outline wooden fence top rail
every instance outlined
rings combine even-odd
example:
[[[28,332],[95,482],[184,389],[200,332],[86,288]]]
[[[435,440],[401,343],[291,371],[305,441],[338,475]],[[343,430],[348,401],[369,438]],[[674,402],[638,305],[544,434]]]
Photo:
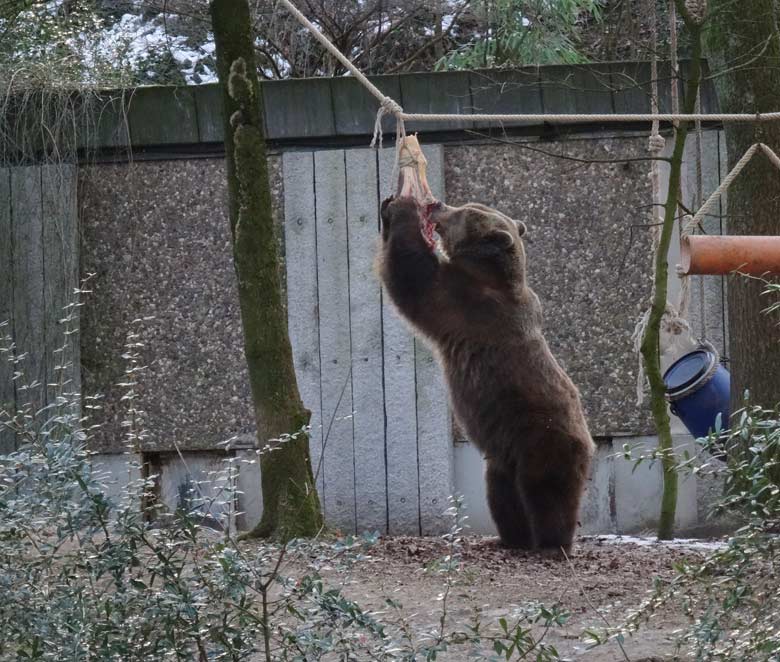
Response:
[[[518,69],[420,73],[375,76],[370,78],[378,88],[395,99],[410,113],[650,113],[650,65],[646,62],[618,62],[600,64],[535,66]],[[137,148],[182,145],[217,145],[223,142],[223,123],[220,90],[217,84],[186,87],[149,86],[101,93],[96,129],[84,139],[84,147],[100,149],[130,147]],[[353,78],[345,77],[296,79],[261,82],[264,107],[264,119],[267,138],[280,144],[313,139],[346,139],[372,135],[377,107],[375,99]],[[421,123],[407,122],[407,131],[438,132],[488,128],[488,123]],[[663,64],[659,66],[660,112],[670,112],[670,68]],[[702,112],[717,112],[717,101],[712,82],[705,78],[702,95]],[[539,122],[524,121],[504,124],[509,128],[541,126]],[[383,130],[394,132],[394,118],[385,116]],[[688,63],[682,63],[682,80],[677,81],[682,93]]]

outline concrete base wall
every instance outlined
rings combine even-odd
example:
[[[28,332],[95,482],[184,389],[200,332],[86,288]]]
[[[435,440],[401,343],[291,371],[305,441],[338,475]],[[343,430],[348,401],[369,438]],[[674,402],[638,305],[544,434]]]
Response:
[[[169,454],[152,454],[143,458],[136,454],[96,454],[93,459],[93,468],[98,479],[104,484],[106,496],[121,508],[127,504],[129,483],[143,479],[142,463],[146,460],[148,473],[155,476],[157,498],[171,512],[184,505],[203,512],[203,524],[218,528],[228,525],[231,529],[247,530],[259,522],[262,512],[262,488],[259,461],[254,450],[235,450],[230,453],[198,452],[183,452],[181,456]],[[234,476],[229,478],[227,462],[231,462],[235,468]]]
[[[634,533],[653,530],[657,524],[662,488],[661,464],[644,462],[634,469],[634,462],[622,458],[624,444],[630,445],[634,457],[646,454],[656,445],[656,437],[619,437],[608,443],[599,444],[586,494],[581,509],[581,534],[612,533]],[[486,500],[484,474],[484,461],[476,447],[469,443],[458,443],[455,447],[455,490],[464,495],[470,530],[474,533],[494,535],[496,531],[491,518]],[[684,478],[680,476],[676,522],[678,530],[691,529],[702,523],[699,517],[700,509],[705,515],[707,498],[711,499],[713,492],[710,486],[700,495],[695,476]],[[674,437],[677,452],[694,452],[694,443],[692,437],[682,435]]]
[[[649,453],[657,442],[654,436],[639,437],[616,437],[610,442],[599,444],[592,468],[591,476],[581,509],[581,534],[652,532],[656,528],[662,492],[661,464],[647,461],[638,466],[623,457],[624,445],[631,447],[633,458]],[[210,452],[184,452],[184,462],[179,457],[163,456],[152,462],[159,484],[158,494],[167,508],[175,509],[181,499],[183,487],[200,490],[211,505],[210,516],[224,520],[229,506],[220,494],[226,487],[225,480],[217,475],[225,468],[224,459]],[[462,442],[454,445],[455,492],[464,495],[470,533],[495,535],[496,531],[486,501],[483,458],[473,444]],[[258,459],[253,450],[233,451],[237,469],[236,496],[229,522],[239,530],[247,530],[258,522],[262,514],[261,476]],[[698,530],[709,526],[706,520],[710,507],[720,493],[720,487],[709,480],[680,476],[676,524],[678,532]],[[121,499],[126,483],[140,478],[140,457],[128,454],[100,454],[95,456],[94,465],[104,478],[110,498]],[[690,435],[675,435],[675,448],[678,453],[696,453],[694,442]]]

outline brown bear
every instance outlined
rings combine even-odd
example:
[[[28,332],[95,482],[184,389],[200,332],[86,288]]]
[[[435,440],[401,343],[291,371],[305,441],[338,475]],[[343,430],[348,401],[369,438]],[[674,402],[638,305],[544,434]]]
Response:
[[[554,358],[542,333],[542,314],[539,300],[526,281],[526,259],[523,243],[524,225],[490,208],[474,203],[455,208],[437,203],[423,210],[412,197],[386,199],[381,206],[382,233],[376,268],[389,295],[402,316],[432,346],[445,373],[454,412],[459,424],[485,456],[488,503],[503,545],[516,548],[570,550],[578,520],[578,512],[594,448],[583,413],[578,390]],[[439,234],[442,257],[436,254],[431,230]]]

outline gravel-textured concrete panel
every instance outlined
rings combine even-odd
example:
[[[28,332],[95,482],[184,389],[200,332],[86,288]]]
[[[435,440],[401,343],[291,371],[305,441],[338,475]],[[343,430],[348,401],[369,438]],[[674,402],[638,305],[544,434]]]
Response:
[[[93,448],[121,450],[126,403],[121,402],[124,362],[121,355],[128,331],[137,329],[145,346],[139,351],[146,369],[140,379],[138,406],[146,412],[144,450],[171,450],[175,441],[181,448],[211,448],[234,435],[246,435],[251,442],[254,436],[252,405],[243,352],[243,343],[227,213],[227,191],[224,159],[198,159],[95,166],[82,169],[81,190],[82,273],[94,273],[82,318],[82,361],[84,394],[103,393],[102,408],[93,417],[105,425],[94,434]],[[271,178],[277,210],[282,188],[278,159],[271,159]],[[134,326],[131,321],[151,317]]]

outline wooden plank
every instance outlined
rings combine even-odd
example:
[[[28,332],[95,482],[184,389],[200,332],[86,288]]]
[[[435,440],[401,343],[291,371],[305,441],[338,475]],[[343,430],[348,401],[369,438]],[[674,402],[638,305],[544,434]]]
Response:
[[[320,497],[324,496],[324,484],[322,466],[322,449],[323,439],[321,411],[319,330],[318,311],[315,209],[314,176],[314,158],[312,152],[286,152],[283,157],[285,251],[288,325],[299,391],[304,404],[311,412],[310,450],[313,469]]]
[[[419,339],[415,338],[415,360],[418,457],[420,478],[419,487],[420,528],[423,535],[439,535],[449,529],[450,521],[442,515],[448,504],[448,497],[454,493],[454,450],[452,432],[452,418],[448,404],[448,394],[441,369],[429,347]],[[427,177],[433,193],[439,200],[445,200],[444,181],[444,159],[442,146],[433,145],[422,148],[428,162]]]
[[[706,61],[703,61],[701,75],[702,75],[700,95],[702,113],[715,113],[719,112],[719,104],[716,89]],[[679,96],[681,109],[682,109],[685,97],[686,87],[686,82],[690,75],[690,60],[685,60],[679,64],[681,73],[680,90]]]
[[[540,81],[544,113],[575,113],[592,114],[613,112],[610,72],[609,68],[601,65],[589,65],[585,67],[572,67],[568,65],[557,65],[540,68]]]
[[[380,103],[352,76],[331,79],[331,84],[335,122],[335,130],[337,135],[369,135],[373,134],[375,118]],[[383,93],[398,101],[401,95],[400,80],[397,75],[371,76],[370,81]],[[395,132],[395,118],[387,114],[382,121],[383,132]]]
[[[389,534],[420,534],[418,487],[419,483],[417,448],[417,427],[414,352],[414,343],[412,335],[383,291],[382,305],[384,393],[385,401],[385,427],[387,454]],[[379,151],[380,202],[393,192],[394,184],[391,180],[395,153],[394,147]]]
[[[372,270],[377,238],[377,156],[373,149],[359,149],[346,151],[347,195],[347,220],[349,255],[349,279],[354,425],[356,518],[358,533],[366,530],[387,532],[387,503],[383,396],[382,383],[382,338],[380,285]]]
[[[45,363],[45,319],[44,312],[42,212],[41,189],[41,172],[39,167],[31,166],[11,169],[11,198],[14,304],[13,312],[16,349],[17,356],[26,352],[26,357],[20,368],[25,374],[16,382],[16,395],[17,409],[29,402],[35,411],[45,403],[46,368]]]
[[[0,336],[0,346],[6,348],[10,346],[10,340],[4,340],[13,336],[13,290],[12,267],[12,236],[10,186],[10,169],[0,167]],[[0,355],[0,411],[5,411],[7,416],[11,416],[15,410],[15,402],[12,355],[3,351]],[[15,447],[15,434],[4,425],[0,424],[0,454],[11,452]]]
[[[124,90],[102,92],[88,97],[88,110],[82,118],[79,130],[78,141],[79,148],[91,149],[125,147],[129,145],[129,124],[127,119],[125,106],[129,93]]]
[[[425,113],[470,114],[473,104],[471,98],[468,72],[439,72],[427,74],[406,74],[400,76],[402,105],[407,113]],[[473,128],[473,122],[418,122],[410,121],[405,123],[407,132],[421,131],[456,130],[466,128]]]
[[[541,89],[539,82],[539,67],[529,67],[521,69],[505,71],[501,70],[478,70],[469,72],[469,80],[474,113],[507,114],[542,113]],[[499,123],[477,122],[475,126],[480,127],[525,126],[540,123],[525,121]]]
[[[78,328],[77,311],[74,307],[74,291],[78,286],[78,223],[76,205],[76,168],[72,166],[41,166],[43,230],[45,338],[46,375],[49,384],[60,383],[63,393],[75,393],[80,391],[79,349],[78,334],[73,332]]]
[[[209,84],[194,87],[194,95],[197,112],[197,122],[199,142],[204,143],[216,142],[221,144],[224,140],[224,129],[222,89],[219,84]]]
[[[609,65],[600,65],[610,69],[611,84],[613,91],[615,113],[649,113],[651,109],[650,102],[651,98],[652,80],[650,65],[646,62],[622,62]],[[658,62],[658,98],[660,112],[665,113],[671,112],[670,92],[671,86],[670,68],[668,63]]]
[[[197,114],[193,90],[185,87],[140,87],[132,92],[129,105],[128,114],[132,144],[136,146],[175,144],[190,144],[198,142]]]
[[[343,150],[315,151],[315,179],[317,234],[317,272],[320,332],[321,389],[323,429],[325,494],[324,499],[328,523],[352,534],[356,530],[355,497],[355,464],[352,411],[352,390],[349,306],[349,282],[347,246],[345,154]]]
[[[271,139],[329,136],[334,135],[335,131],[330,83],[328,79],[298,79],[294,80],[264,82],[261,86],[264,108],[267,137]]]

